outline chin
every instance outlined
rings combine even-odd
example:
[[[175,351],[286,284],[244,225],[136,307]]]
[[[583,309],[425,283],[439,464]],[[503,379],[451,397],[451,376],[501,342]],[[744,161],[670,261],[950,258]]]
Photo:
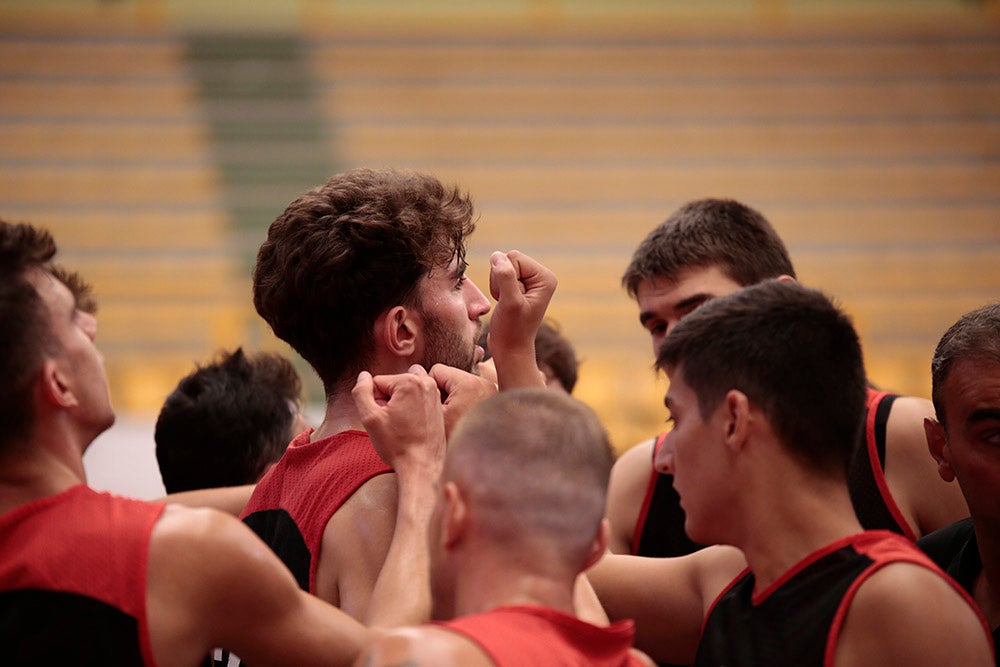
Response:
[[[108,414],[106,415],[104,420],[100,423],[101,429],[101,433],[111,428],[114,424],[116,420],[116,416],[113,411],[109,410]]]

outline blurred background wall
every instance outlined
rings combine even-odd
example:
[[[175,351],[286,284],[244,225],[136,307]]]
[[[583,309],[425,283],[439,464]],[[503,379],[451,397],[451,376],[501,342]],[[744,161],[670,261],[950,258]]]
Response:
[[[253,258],[269,224],[294,197],[340,170],[363,165],[425,169],[471,192],[481,217],[470,245],[470,276],[485,289],[488,253],[517,247],[556,270],[561,283],[550,310],[583,359],[577,396],[600,412],[619,451],[663,428],[662,383],[651,370],[652,349],[619,280],[633,249],[649,230],[691,198],[734,197],[761,210],[784,236],[802,280],[835,296],[856,320],[873,382],[900,392],[929,396],[929,359],[938,337],[961,314],[1000,296],[1000,2],[959,0],[523,0],[517,1],[275,0],[235,3],[218,0],[0,0],[0,217],[48,226],[60,243],[63,260],[93,281],[101,304],[99,339],[120,421],[87,455],[93,485],[147,497],[158,493],[151,434],[156,411],[178,379],[222,347],[268,348],[292,354],[254,314],[249,289]],[[300,361],[313,401],[321,400],[318,382]]]

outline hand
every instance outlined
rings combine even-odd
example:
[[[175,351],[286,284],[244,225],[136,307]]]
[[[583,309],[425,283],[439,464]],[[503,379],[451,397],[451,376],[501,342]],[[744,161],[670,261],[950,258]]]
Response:
[[[490,322],[489,345],[492,355],[510,348],[522,348],[529,345],[533,349],[535,336],[557,285],[557,280],[554,273],[532,258],[516,250],[507,253],[497,252],[491,254],[490,293],[497,302]]]
[[[544,375],[536,366],[534,341],[557,283],[555,274],[533,259],[517,251],[505,253],[494,252],[491,258],[490,288],[492,296],[498,300],[491,319],[488,345],[495,361],[498,385],[501,390],[519,387],[544,387],[546,383]]]
[[[440,390],[446,396],[443,403],[444,419],[446,432],[449,437],[457,421],[478,402],[497,393],[497,385],[488,378],[475,375],[444,364],[435,364],[430,371],[430,375],[436,382]]]
[[[440,470],[445,450],[445,417],[437,382],[420,365],[414,365],[404,374],[371,376],[366,370],[360,373],[352,394],[357,410],[379,456],[399,474],[405,474],[410,466]]]

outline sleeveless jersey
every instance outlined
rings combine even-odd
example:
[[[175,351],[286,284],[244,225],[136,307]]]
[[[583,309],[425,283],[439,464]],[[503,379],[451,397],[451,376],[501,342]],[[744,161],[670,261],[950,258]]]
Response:
[[[892,404],[898,396],[869,388],[867,394],[866,413],[862,440],[851,461],[848,473],[848,487],[855,512],[863,528],[867,530],[888,530],[903,535],[912,541],[917,538],[892,496],[885,477],[886,443],[887,424]]]
[[[323,533],[330,518],[353,493],[372,477],[393,471],[376,453],[367,434],[361,431],[346,431],[316,442],[309,442],[312,428],[295,438],[279,461],[258,483],[240,518],[248,525],[269,545],[292,572],[301,588],[315,594],[315,579]]]
[[[895,395],[868,389],[865,423],[860,444],[851,461],[848,476],[848,485],[854,510],[865,530],[889,530],[903,535],[912,540],[916,538],[891,495],[885,477],[886,425]],[[679,497],[672,485],[672,476],[661,474],[652,469],[643,504],[633,533],[632,554],[653,557],[681,556],[696,550],[701,547],[690,540],[684,530],[684,514],[679,503]],[[660,447],[667,433],[662,433],[657,438],[655,449]]]
[[[935,531],[919,539],[916,544],[940,567],[971,595],[983,569],[983,565],[971,517],[966,518]],[[1000,626],[992,629],[994,647],[1000,645]],[[1000,667],[1000,654],[995,654],[996,664]]]
[[[906,538],[888,531],[868,531],[838,540],[806,557],[759,594],[754,594],[755,578],[749,570],[742,572],[716,599],[706,617],[695,665],[724,665],[731,667],[754,665],[784,665],[811,666],[832,665],[838,640],[848,608],[859,587],[876,571],[890,563],[907,562],[923,566],[941,575],[976,609],[972,599]]]
[[[146,583],[150,534],[164,506],[103,494],[81,484],[55,495],[25,504],[0,516],[0,543],[4,557],[0,561],[0,665],[155,665],[146,613]]]
[[[631,554],[650,557],[672,557],[686,555],[703,548],[688,537],[684,528],[685,514],[680,505],[680,498],[673,486],[673,475],[658,473],[652,465],[645,495],[633,534]],[[653,452],[654,461],[659,448],[663,445],[667,433],[661,433],[656,439]]]
[[[464,616],[438,625],[465,636],[480,646],[498,667],[521,667],[531,665],[545,665],[549,667],[635,667],[644,664],[630,652],[634,637],[634,624],[630,621],[620,621],[605,627],[599,627],[554,609],[531,606],[506,606],[478,614]]]

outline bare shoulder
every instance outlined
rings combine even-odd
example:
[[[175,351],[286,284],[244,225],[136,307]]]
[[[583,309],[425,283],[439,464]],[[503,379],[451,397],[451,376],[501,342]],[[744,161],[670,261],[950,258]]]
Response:
[[[901,395],[893,404],[887,426],[885,474],[893,497],[919,537],[967,516],[968,509],[959,485],[946,482],[938,475],[936,463],[929,451],[924,430],[924,419],[935,417],[933,405],[928,399]]]
[[[902,562],[886,565],[869,577],[860,587],[849,605],[835,653],[835,665],[931,665],[952,664],[988,666],[993,664],[989,636],[976,610],[946,579],[936,572],[920,565]]]
[[[609,546],[613,553],[630,553],[633,534],[652,471],[653,451],[656,437],[637,444],[620,455],[613,466],[609,482],[607,502],[607,516],[611,524],[611,538]]]
[[[332,516],[324,529],[316,577],[316,594],[321,598],[336,605],[355,618],[365,618],[370,596],[392,541],[398,498],[396,475],[391,473],[376,475],[356,490]]]
[[[213,647],[229,648],[252,664],[349,664],[357,655],[366,634],[364,627],[328,605],[300,590],[290,572],[265,543],[243,523],[220,511],[169,506],[152,532],[147,590],[147,611],[154,654],[161,664],[194,664]]]
[[[175,562],[188,561],[198,563],[204,568],[211,568],[216,564],[214,556],[228,557],[241,553],[248,553],[267,548],[246,525],[223,511],[210,508],[198,508],[176,505],[168,505],[153,530],[151,541],[151,559],[168,559]]]
[[[384,633],[369,644],[356,663],[355,667],[416,667],[422,665],[440,667],[494,667],[493,661],[472,641],[461,635],[439,627],[426,625],[417,627],[401,628]]]
[[[267,581],[274,578],[283,581],[282,574],[267,566],[274,558],[269,549],[245,526],[233,517],[218,511],[169,505],[153,528],[150,545],[147,585],[147,613],[154,653],[160,661],[174,662],[171,658],[202,655],[227,633],[222,620],[231,615],[233,609],[246,608],[240,597],[248,587],[264,586],[264,590],[272,590]]]
[[[910,396],[898,396],[892,405],[887,426],[888,430],[889,446],[893,446],[892,439],[902,437],[907,441],[902,445],[920,449],[926,452],[926,444],[918,447],[919,441],[923,439],[923,419],[928,418],[935,418],[935,412],[932,402],[925,398]]]
[[[230,609],[245,593],[262,591],[279,596],[274,602],[280,603],[282,593],[286,598],[297,592],[297,587],[288,588],[290,575],[273,553],[246,525],[226,513],[211,509],[168,506],[153,529],[150,546],[149,589],[158,598],[169,598],[196,613],[213,615],[222,610]]]
[[[653,451],[657,437],[653,437],[636,444],[622,453],[615,462],[612,475],[628,475],[633,476],[640,472],[644,472],[648,476],[652,467]]]

